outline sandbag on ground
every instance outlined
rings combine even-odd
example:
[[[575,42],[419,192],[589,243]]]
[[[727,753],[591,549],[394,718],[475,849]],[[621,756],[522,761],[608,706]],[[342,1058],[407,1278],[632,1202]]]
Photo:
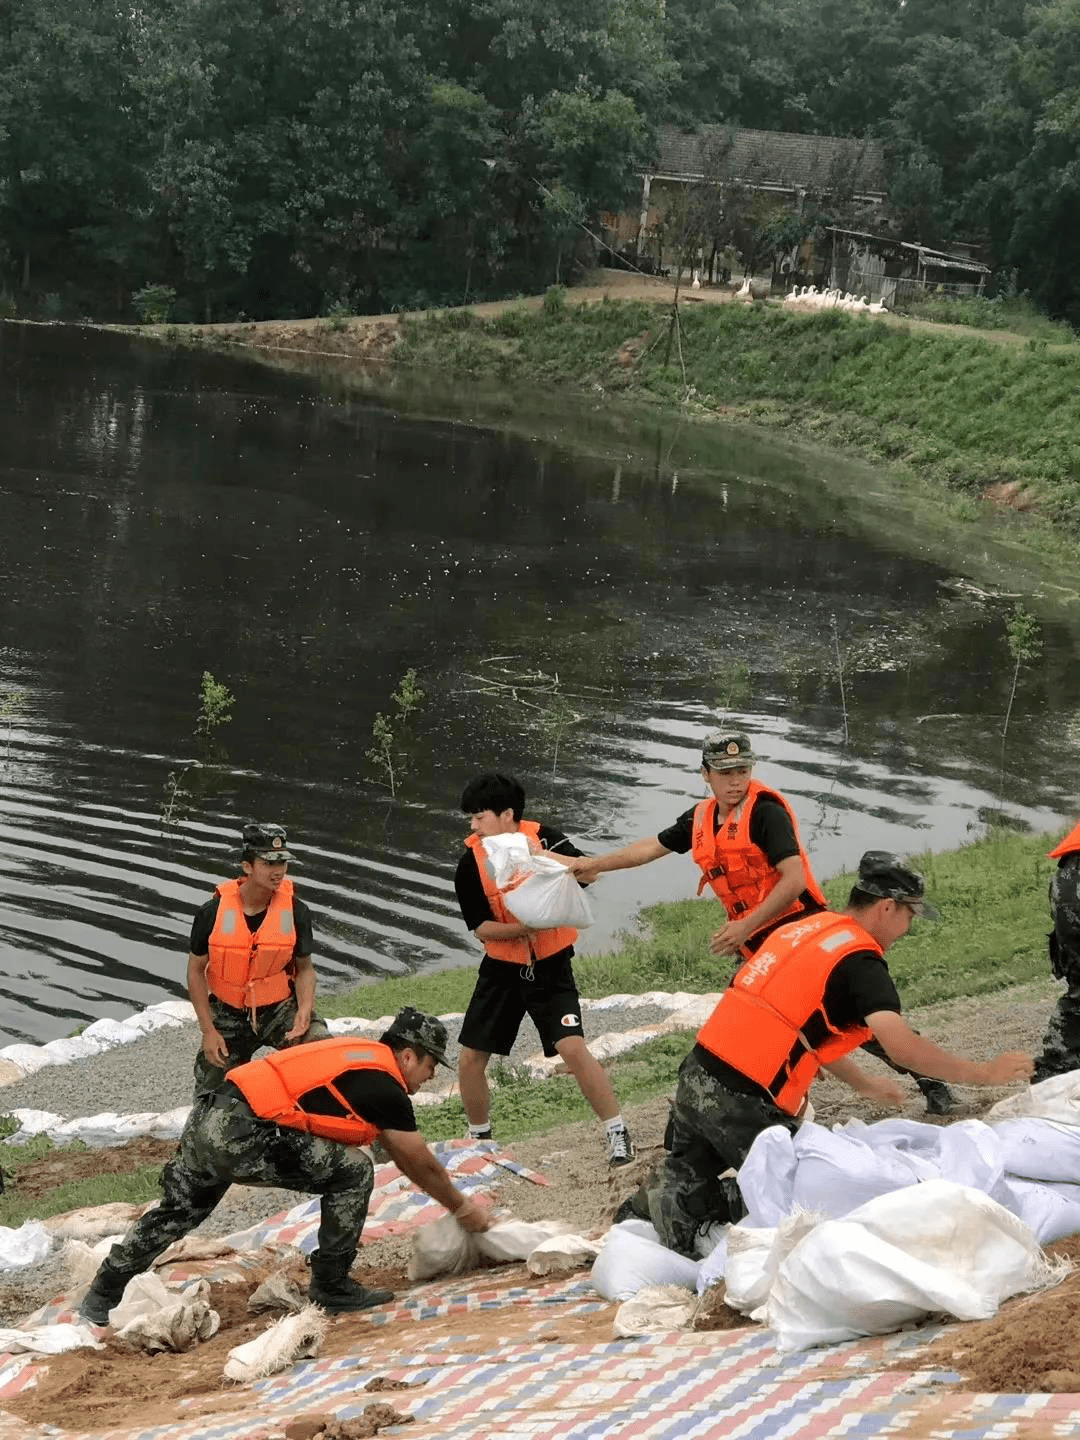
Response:
[[[962,1320],[989,1319],[1007,1297],[1053,1284],[1065,1273],[1045,1258],[1031,1230],[1002,1206],[980,1192],[945,1181],[931,1181],[875,1198],[840,1220],[827,1220],[813,1228],[780,1263],[765,1306],[765,1320],[776,1332],[778,1349],[787,1352],[893,1331],[940,1313]]]

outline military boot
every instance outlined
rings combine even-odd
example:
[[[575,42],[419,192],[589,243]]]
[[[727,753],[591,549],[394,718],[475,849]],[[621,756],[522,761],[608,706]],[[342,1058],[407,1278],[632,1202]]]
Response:
[[[79,1316],[90,1323],[101,1326],[108,1324],[109,1311],[120,1302],[128,1283],[140,1271],[117,1268],[106,1257],[79,1307]]]
[[[959,1103],[945,1082],[927,1077],[917,1077],[917,1084],[926,1101],[926,1114],[944,1116],[951,1113],[958,1108]]]
[[[324,1258],[317,1249],[310,1257],[311,1277],[309,1288],[309,1299],[330,1313],[358,1311],[389,1303],[394,1297],[394,1292],[368,1288],[353,1281],[349,1276],[350,1260]]]

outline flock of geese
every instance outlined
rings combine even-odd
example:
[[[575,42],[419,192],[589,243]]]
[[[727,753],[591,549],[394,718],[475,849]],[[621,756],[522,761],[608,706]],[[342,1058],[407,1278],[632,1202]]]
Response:
[[[795,288],[785,296],[782,303],[794,309],[809,310],[823,310],[836,309],[855,314],[879,315],[888,312],[887,306],[881,301],[869,302],[867,295],[858,296],[836,289],[818,290],[814,285]],[[764,291],[754,292],[749,275],[745,276],[741,288],[735,293],[735,299],[747,302],[763,297]],[[690,289],[696,290],[701,288],[700,271],[694,270]]]
[[[882,301],[869,302],[866,295],[857,297],[849,293],[843,293],[839,289],[819,291],[813,286],[794,289],[784,297],[783,304],[798,309],[816,310],[839,309],[850,313],[876,315],[889,312]]]

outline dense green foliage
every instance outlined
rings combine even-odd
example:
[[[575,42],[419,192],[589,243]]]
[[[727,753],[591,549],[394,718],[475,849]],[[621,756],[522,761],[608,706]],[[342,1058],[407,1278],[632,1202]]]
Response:
[[[435,7],[426,0],[150,0],[129,8],[107,0],[6,0],[0,8],[0,313],[142,315],[192,321],[401,309],[537,290],[566,275],[571,257],[602,212],[633,208],[638,173],[651,156],[659,123],[708,123],[885,139],[892,197],[907,236],[931,243],[960,238],[985,244],[1001,287],[1026,289],[1049,313],[1080,321],[1080,290],[1071,245],[1080,212],[1080,0],[844,0],[453,0]]]
[[[838,312],[795,315],[778,306],[701,305],[682,310],[680,353],[666,344],[671,307],[606,301],[553,313],[518,310],[492,320],[434,317],[406,322],[404,358],[473,374],[560,380],[677,403],[689,398],[700,410],[730,413],[732,407],[774,425],[794,425],[815,436],[906,465],[959,490],[979,492],[989,485],[1014,483],[1029,489],[1045,515],[1074,527],[1080,522],[1080,348],[1073,342],[1052,346],[1043,339],[996,344],[974,333],[940,334]],[[620,347],[630,340],[640,351],[632,368],[619,364]]]

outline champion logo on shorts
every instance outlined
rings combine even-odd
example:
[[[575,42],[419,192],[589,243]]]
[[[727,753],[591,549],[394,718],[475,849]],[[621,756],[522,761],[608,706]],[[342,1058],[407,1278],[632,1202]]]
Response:
[[[561,1017],[560,1024],[563,1028],[574,1028],[580,1025],[580,1020],[578,1014],[570,1013]]]

